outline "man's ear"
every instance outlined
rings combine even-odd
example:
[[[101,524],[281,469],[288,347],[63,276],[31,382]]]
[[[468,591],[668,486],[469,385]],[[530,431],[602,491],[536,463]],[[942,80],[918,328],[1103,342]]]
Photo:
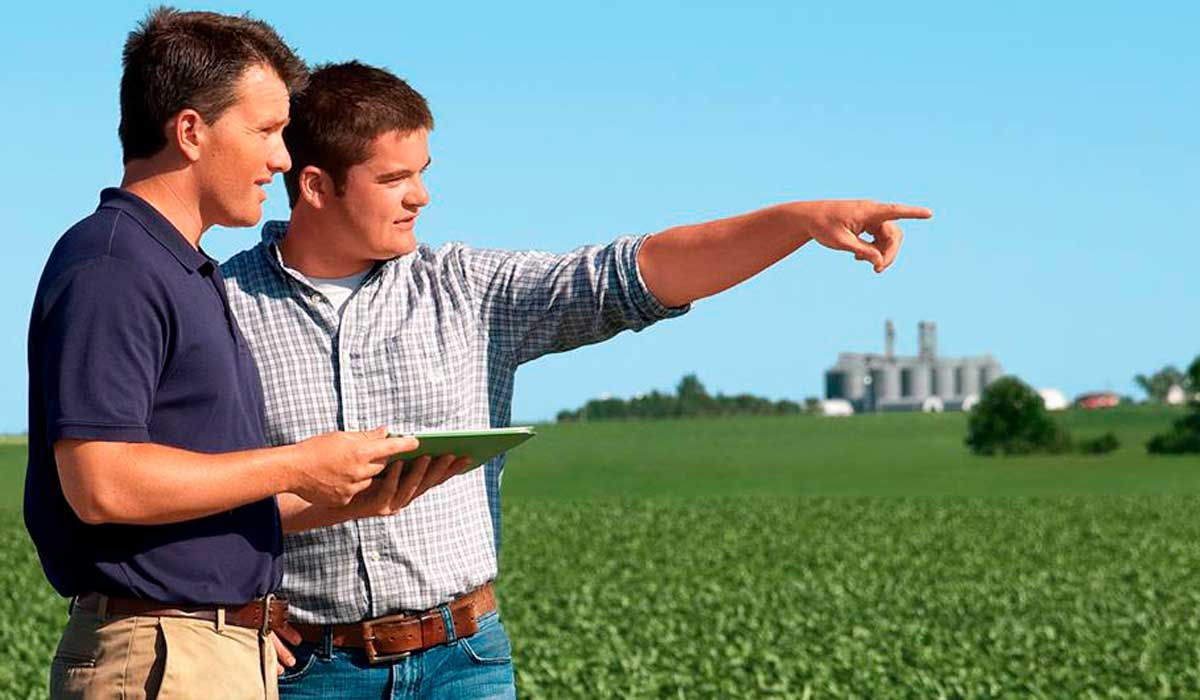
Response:
[[[307,165],[299,172],[298,181],[300,198],[316,209],[322,208],[335,195],[333,182],[328,173],[313,165]]]
[[[207,125],[202,117],[196,110],[188,108],[180,111],[168,124],[167,134],[168,146],[174,146],[184,158],[193,163],[200,159],[201,147],[207,137]]]

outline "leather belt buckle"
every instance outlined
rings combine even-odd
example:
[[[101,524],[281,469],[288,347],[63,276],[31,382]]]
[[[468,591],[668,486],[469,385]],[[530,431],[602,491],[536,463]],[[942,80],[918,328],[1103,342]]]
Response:
[[[369,663],[373,665],[392,662],[411,656],[412,652],[408,651],[390,654],[377,654],[374,645],[374,640],[367,640],[364,646]]]
[[[408,657],[413,653],[413,649],[394,653],[384,654],[379,652],[376,646],[378,638],[375,631],[376,626],[386,627],[391,626],[410,625],[416,623],[419,635],[420,629],[420,618],[414,618],[396,615],[362,623],[362,630],[363,648],[368,658],[368,662],[373,665],[395,661]]]
[[[273,593],[268,593],[264,598],[262,604],[262,618],[260,628],[260,635],[264,637],[270,634],[271,630],[272,614],[271,608],[275,598]]]

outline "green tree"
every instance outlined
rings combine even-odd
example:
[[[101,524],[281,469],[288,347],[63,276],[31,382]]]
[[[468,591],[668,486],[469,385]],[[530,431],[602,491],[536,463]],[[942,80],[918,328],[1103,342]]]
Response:
[[[716,403],[695,374],[690,374],[683,377],[677,386],[677,396],[682,416],[690,416],[709,415],[716,412]]]
[[[1059,453],[1070,449],[1070,437],[1047,413],[1042,399],[1036,391],[1018,379],[1010,376],[1001,378],[989,385],[969,416],[966,444],[974,453],[982,455],[1009,454],[1025,454],[1037,452]]]
[[[1170,431],[1154,436],[1147,444],[1148,451],[1157,454],[1171,454],[1200,453],[1200,401],[1193,395],[1189,401],[1187,414],[1174,422]],[[1197,356],[1188,367],[1186,378],[1188,391],[1193,392],[1200,387],[1200,356]]]
[[[1200,387],[1200,383],[1191,378],[1191,369],[1195,369],[1195,362],[1187,375],[1182,372],[1173,365],[1169,365],[1149,376],[1139,374],[1133,379],[1146,393],[1150,400],[1159,403],[1165,402],[1168,392],[1172,386],[1178,385],[1186,389],[1193,387]]]

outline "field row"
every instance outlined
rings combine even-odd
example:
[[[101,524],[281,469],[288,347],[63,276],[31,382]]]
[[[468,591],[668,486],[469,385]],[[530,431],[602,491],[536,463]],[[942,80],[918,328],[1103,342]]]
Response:
[[[545,697],[667,696],[712,697],[1065,698],[1199,697],[1200,693],[1200,622],[1195,574],[1200,568],[1200,526],[1194,516],[1200,499],[1193,498],[1000,500],[756,499],[699,500],[690,503],[524,504],[512,507],[502,568],[504,609],[516,640],[519,676],[524,694]]]
[[[507,508],[500,588],[502,612],[513,638],[522,697],[656,697],[1123,698],[1200,696],[1200,620],[1195,575],[1200,568],[1200,498],[1137,498],[948,500],[767,498],[518,503]],[[0,515],[0,655],[0,697],[38,697],[65,606],[48,591],[15,514]]]

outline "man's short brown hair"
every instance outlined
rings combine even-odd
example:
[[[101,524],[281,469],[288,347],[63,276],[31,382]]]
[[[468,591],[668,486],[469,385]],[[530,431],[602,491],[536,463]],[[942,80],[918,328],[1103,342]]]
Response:
[[[434,123],[432,114],[424,98],[403,80],[387,71],[355,61],[319,66],[312,72],[308,87],[292,98],[290,121],[283,134],[292,162],[292,168],[283,176],[292,206],[299,200],[299,174],[306,167],[312,165],[328,173],[333,181],[336,195],[343,194],[348,169],[369,159],[371,142],[382,134],[394,131],[408,133],[422,129],[432,130]]]
[[[237,17],[208,12],[184,12],[164,6],[153,10],[128,36],[123,53],[123,72],[120,91],[121,118],[119,132],[125,162],[155,155],[167,145],[165,128],[168,121],[185,108],[195,109],[208,123],[213,123],[237,100],[236,85],[246,70],[255,65],[265,65],[273,69],[291,93],[302,89],[307,79],[306,66],[267,23],[245,16]]]

